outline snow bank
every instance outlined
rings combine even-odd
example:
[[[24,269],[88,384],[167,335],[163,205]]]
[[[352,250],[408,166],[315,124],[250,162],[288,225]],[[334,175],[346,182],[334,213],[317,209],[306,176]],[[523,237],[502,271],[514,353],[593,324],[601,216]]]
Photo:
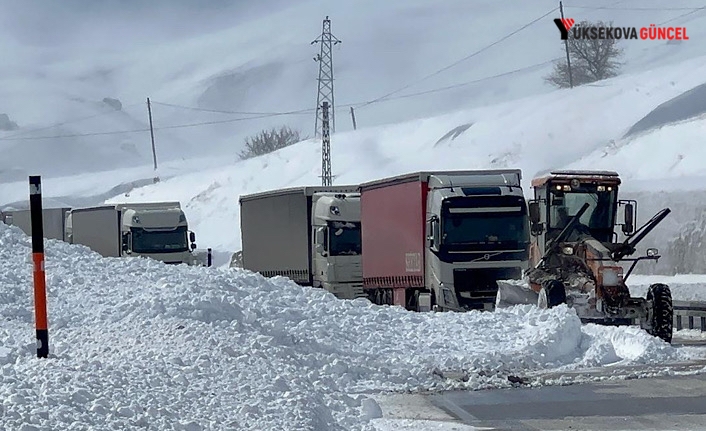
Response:
[[[706,301],[706,275],[702,274],[681,274],[683,275],[671,276],[643,275],[631,275],[628,281],[629,286],[632,294],[636,296],[645,296],[650,285],[656,283],[664,283],[669,286],[674,300],[687,301]]]
[[[293,430],[373,429],[370,420],[380,417],[375,404],[363,394],[383,390],[406,391],[510,386],[506,376],[532,370],[570,369],[615,363],[658,363],[686,358],[682,351],[632,328],[582,327],[573,311],[562,306],[548,312],[524,305],[492,313],[411,313],[396,307],[379,307],[364,300],[342,301],[321,290],[300,287],[283,278],[267,279],[247,271],[166,265],[143,258],[102,258],[84,247],[48,240],[46,265],[48,290],[51,358],[35,358],[31,287],[30,240],[16,228],[0,225],[0,369],[0,422],[9,429],[138,428],[188,430],[228,429]],[[463,379],[445,379],[443,374],[461,371]]]

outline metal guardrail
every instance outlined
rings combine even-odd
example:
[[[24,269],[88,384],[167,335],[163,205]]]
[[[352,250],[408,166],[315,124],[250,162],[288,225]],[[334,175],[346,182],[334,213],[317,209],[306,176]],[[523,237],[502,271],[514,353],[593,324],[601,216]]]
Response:
[[[674,330],[691,329],[695,329],[706,332],[706,301],[673,301],[674,319]]]

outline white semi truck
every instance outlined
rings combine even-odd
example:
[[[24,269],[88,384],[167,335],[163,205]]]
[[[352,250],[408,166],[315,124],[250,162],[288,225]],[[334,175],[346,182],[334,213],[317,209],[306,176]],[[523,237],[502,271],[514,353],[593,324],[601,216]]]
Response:
[[[178,202],[157,202],[153,203],[135,203],[113,204],[92,207],[71,209],[66,216],[64,240],[69,243],[85,245],[105,257],[138,256],[148,257],[170,264],[206,265],[206,256],[196,252],[195,234],[189,230],[186,217]]]
[[[283,189],[241,196],[240,201],[242,253],[237,260],[241,260],[243,268],[269,276],[286,276],[301,285],[322,288],[342,299],[353,299],[365,296],[362,283],[361,250],[360,197],[357,186],[315,186]]]

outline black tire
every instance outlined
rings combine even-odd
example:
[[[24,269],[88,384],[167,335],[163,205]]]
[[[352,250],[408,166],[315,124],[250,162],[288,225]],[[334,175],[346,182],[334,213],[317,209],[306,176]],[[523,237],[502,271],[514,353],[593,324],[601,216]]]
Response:
[[[566,289],[562,282],[558,280],[551,280],[543,283],[539,295],[538,305],[542,308],[551,308],[566,303]]]
[[[652,308],[650,311],[650,324],[651,328],[649,333],[663,340],[668,343],[671,343],[673,330],[673,308],[671,290],[666,284],[657,283],[650,286],[647,293],[647,300],[652,302]]]

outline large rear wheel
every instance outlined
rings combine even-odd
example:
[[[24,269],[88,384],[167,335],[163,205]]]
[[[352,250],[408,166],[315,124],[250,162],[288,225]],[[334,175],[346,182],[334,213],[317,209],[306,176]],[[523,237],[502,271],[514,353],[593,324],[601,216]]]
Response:
[[[647,300],[652,303],[649,316],[651,330],[648,330],[650,334],[659,338],[671,344],[673,329],[673,308],[671,290],[666,284],[657,283],[650,286],[647,293]]]

